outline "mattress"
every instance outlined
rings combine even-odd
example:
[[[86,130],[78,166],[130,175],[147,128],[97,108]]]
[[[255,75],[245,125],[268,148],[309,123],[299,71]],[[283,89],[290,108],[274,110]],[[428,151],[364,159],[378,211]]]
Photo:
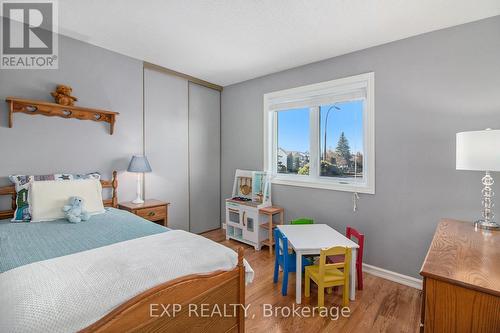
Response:
[[[13,223],[8,220],[0,220],[0,273],[25,265],[36,262],[89,250],[129,240],[169,231],[169,229],[122,210],[107,208],[104,214],[92,216],[89,221],[73,224],[63,219],[47,222],[25,223]]]

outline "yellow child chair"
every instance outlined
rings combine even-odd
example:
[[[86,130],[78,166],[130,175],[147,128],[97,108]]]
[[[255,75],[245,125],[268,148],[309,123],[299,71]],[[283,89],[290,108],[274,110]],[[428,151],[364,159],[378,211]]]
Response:
[[[305,267],[305,297],[310,297],[310,280],[312,280],[318,285],[318,307],[324,307],[324,293],[326,288],[337,286],[343,286],[343,301],[342,305],[345,307],[349,305],[349,265],[351,261],[351,250],[350,248],[338,246],[321,250],[319,265],[309,266]],[[331,264],[326,263],[327,256],[335,256],[337,255],[344,255],[344,262],[340,262]]]

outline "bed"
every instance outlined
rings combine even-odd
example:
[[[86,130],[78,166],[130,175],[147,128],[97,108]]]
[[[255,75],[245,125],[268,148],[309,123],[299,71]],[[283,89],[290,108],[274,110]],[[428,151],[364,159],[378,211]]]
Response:
[[[118,184],[115,171],[111,181],[100,180],[103,189],[111,189],[111,199],[103,200],[107,212],[92,217],[89,221],[71,224],[64,220],[32,223],[10,223],[15,208],[16,192],[13,186],[0,187],[0,195],[11,195],[13,210],[0,211],[0,315],[0,332],[77,332],[181,332],[185,331],[226,332],[244,332],[244,313],[245,283],[252,280],[253,270],[243,258],[243,250],[239,248],[237,254],[230,249],[203,237],[180,230],[172,230],[145,220],[128,212],[116,209]],[[233,309],[228,317],[227,311],[221,315],[216,310]]]

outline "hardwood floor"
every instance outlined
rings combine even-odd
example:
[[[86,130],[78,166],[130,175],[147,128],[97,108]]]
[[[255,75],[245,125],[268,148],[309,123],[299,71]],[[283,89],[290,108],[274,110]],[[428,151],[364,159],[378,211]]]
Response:
[[[421,297],[421,291],[368,274],[364,273],[364,291],[356,291],[356,300],[350,302],[350,317],[342,317],[339,312],[337,321],[333,312],[331,317],[321,317],[316,313],[315,317],[300,317],[287,314],[287,310],[279,311],[277,316],[265,316],[270,313],[264,310],[264,304],[271,304],[275,310],[279,307],[307,307],[311,308],[317,305],[317,299],[316,288],[311,287],[311,299],[303,298],[303,304],[295,305],[295,277],[293,272],[289,275],[288,296],[281,296],[281,276],[277,285],[272,282],[274,267],[274,258],[269,255],[266,246],[260,251],[256,251],[251,247],[235,241],[225,239],[224,230],[218,229],[201,235],[231,248],[244,247],[245,251],[245,258],[255,271],[254,281],[246,288],[246,304],[250,305],[245,323],[247,332],[384,332],[418,332],[420,319]],[[325,295],[325,306],[336,306],[341,308],[341,289],[333,294]]]

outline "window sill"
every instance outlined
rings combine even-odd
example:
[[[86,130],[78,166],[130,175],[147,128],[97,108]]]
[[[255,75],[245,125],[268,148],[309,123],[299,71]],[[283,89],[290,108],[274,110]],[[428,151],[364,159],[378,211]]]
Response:
[[[271,181],[273,184],[291,186],[304,187],[321,189],[330,190],[340,191],[361,193],[370,194],[375,194],[374,186],[346,184],[343,184],[335,182],[325,182],[309,180],[304,179],[304,180],[287,179],[278,177],[273,177]]]

